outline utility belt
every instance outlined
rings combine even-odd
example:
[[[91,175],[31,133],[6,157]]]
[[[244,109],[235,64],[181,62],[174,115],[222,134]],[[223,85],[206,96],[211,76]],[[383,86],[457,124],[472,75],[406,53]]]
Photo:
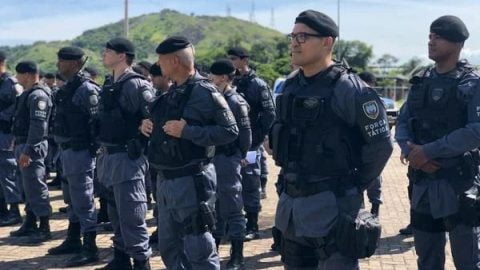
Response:
[[[201,162],[202,163],[190,165],[177,169],[162,169],[160,170],[161,172],[164,176],[166,180],[173,180],[177,178],[188,176],[194,176],[201,173],[204,169],[205,166],[209,164],[209,162],[205,163]]]
[[[78,141],[71,141],[62,143],[59,144],[62,150],[66,150],[71,149],[74,151],[80,151],[88,149],[90,149],[91,145],[91,143]]]
[[[217,146],[216,145],[215,152],[217,154],[223,154],[228,157],[233,155],[238,151],[238,147],[233,143],[230,144]]]
[[[337,197],[341,197],[345,196],[346,190],[354,187],[351,177],[323,177],[316,175],[305,175],[290,173],[286,173],[279,176],[279,181],[282,181],[283,183],[284,192],[288,195],[293,198],[306,197],[326,191],[332,191]]]

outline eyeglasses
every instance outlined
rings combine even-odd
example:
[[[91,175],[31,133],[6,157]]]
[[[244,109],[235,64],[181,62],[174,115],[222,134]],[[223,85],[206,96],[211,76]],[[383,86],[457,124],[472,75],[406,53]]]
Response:
[[[311,37],[316,37],[320,38],[325,36],[323,36],[318,34],[313,34],[304,32],[300,32],[298,33],[291,33],[287,35],[287,38],[291,41],[295,39],[297,43],[305,43],[308,38]]]

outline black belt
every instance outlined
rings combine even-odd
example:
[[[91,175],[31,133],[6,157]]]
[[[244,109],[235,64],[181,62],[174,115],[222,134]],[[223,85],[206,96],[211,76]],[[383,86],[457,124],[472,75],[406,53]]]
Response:
[[[309,196],[326,191],[334,191],[334,194],[335,193],[337,189],[333,186],[335,184],[331,182],[333,181],[326,181],[322,182],[308,183],[303,184],[303,187],[298,186],[296,183],[290,183],[286,182],[285,185],[285,193],[291,197],[296,198],[301,197],[305,197]]]
[[[127,146],[125,145],[119,145],[115,146],[102,146],[102,149],[104,153],[109,155],[112,154],[118,153],[127,152]]]
[[[165,169],[161,170],[162,173],[167,180],[173,180],[173,179],[182,177],[195,175],[201,173],[204,169],[204,168],[207,164],[202,163],[198,164],[195,164],[180,168],[181,169]]]

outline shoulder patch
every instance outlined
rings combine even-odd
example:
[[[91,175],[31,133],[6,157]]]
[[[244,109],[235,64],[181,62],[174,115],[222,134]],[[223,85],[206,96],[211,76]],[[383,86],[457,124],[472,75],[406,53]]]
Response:
[[[214,101],[219,107],[224,108],[228,108],[228,105],[225,98],[224,99],[223,95],[216,91],[212,93],[212,97]]]
[[[362,104],[363,111],[365,115],[366,116],[371,119],[374,120],[375,120],[378,118],[380,110],[378,102],[375,100],[371,100],[373,101],[369,101]]]
[[[150,93],[152,92],[148,90],[144,90],[142,93],[142,97],[143,97],[145,101],[150,102],[153,98],[153,93]]]
[[[41,101],[38,101],[37,105],[38,109],[43,110],[45,110],[47,106],[47,102],[43,100],[39,100]]]

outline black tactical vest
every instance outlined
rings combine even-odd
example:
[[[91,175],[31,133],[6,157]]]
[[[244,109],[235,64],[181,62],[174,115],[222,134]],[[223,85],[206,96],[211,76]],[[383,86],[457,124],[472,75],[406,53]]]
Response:
[[[246,76],[242,76],[234,78],[233,84],[237,87],[236,91],[245,99],[250,106],[249,117],[251,124],[253,125],[258,122],[259,116],[260,118],[259,110],[257,107],[257,94],[259,93],[254,93],[250,91],[250,85],[253,79],[257,76],[252,69]]]
[[[0,99],[0,111],[2,111],[9,108],[9,107],[15,103],[15,97],[16,95],[12,93],[11,96],[13,98],[9,99]],[[3,73],[0,77],[0,86],[2,86],[2,84],[12,76],[11,74],[7,73]]]
[[[138,133],[138,128],[143,118],[140,111],[134,114],[122,108],[119,101],[120,94],[123,88],[123,84],[129,80],[136,78],[146,79],[141,75],[133,72],[128,74],[121,80],[114,83],[106,82],[102,89],[100,96],[99,110],[97,132],[98,140],[101,142],[118,145],[126,145],[128,141],[136,137]]]
[[[316,78],[314,83],[303,86],[298,83],[300,79],[298,75],[286,81],[284,93],[276,97],[277,120],[271,130],[271,141],[273,152],[273,157],[277,165],[282,166],[285,173],[295,173],[309,176],[328,177],[338,177],[342,178],[352,176],[356,172],[360,162],[360,148],[362,144],[362,137],[358,129],[350,126],[333,112],[331,102],[335,85],[340,76],[346,72],[346,67],[335,65],[326,72],[316,76],[322,76],[322,78]]]
[[[152,166],[173,167],[181,167],[194,160],[202,160],[213,157],[214,153],[214,147],[205,147],[199,146],[186,139],[172,137],[168,135],[163,131],[163,127],[166,122],[170,120],[181,120],[186,105],[191,95],[193,88],[199,83],[206,80],[193,78],[187,85],[185,89],[182,93],[178,91],[171,90],[157,99],[152,106],[151,111],[154,126],[150,142],[148,154],[149,161]],[[203,125],[197,121],[190,119],[185,119],[188,125]]]
[[[429,71],[426,72],[423,77],[414,77],[411,81],[412,85],[411,92],[407,101],[411,119],[409,123],[413,136],[414,142],[422,145],[432,142],[446,135],[459,128],[464,127],[467,121],[467,112],[466,103],[460,97],[458,90],[458,83],[466,72],[462,70],[457,78],[443,76],[435,78],[428,78]]]
[[[30,124],[30,109],[28,103],[28,99],[30,94],[39,89],[43,91],[51,98],[51,93],[49,89],[37,84],[29,90],[24,92],[18,97],[15,109],[12,132],[16,137],[28,137],[28,133]],[[43,137],[47,139],[48,133],[48,129],[46,129]],[[47,115],[47,123],[48,119],[49,115]]]
[[[77,74],[75,78],[55,93],[54,102],[55,110],[55,114],[53,126],[53,134],[59,136],[69,138],[73,141],[77,142],[91,142],[91,125],[89,124],[90,116],[87,111],[83,110],[80,106],[73,103],[73,97],[77,90],[83,83],[89,79],[83,75]]]

